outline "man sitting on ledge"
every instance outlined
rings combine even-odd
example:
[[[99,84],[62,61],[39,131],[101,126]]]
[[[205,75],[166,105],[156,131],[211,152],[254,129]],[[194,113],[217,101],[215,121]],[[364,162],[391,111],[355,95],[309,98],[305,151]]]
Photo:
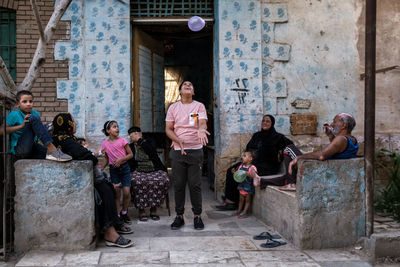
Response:
[[[334,118],[332,124],[324,123],[323,128],[324,131],[329,138],[330,144],[325,148],[321,151],[309,153],[298,156],[290,162],[289,167],[289,174],[293,173],[292,172],[292,168],[297,166],[297,161],[300,159],[315,159],[319,160],[334,159],[344,159],[355,158],[359,147],[357,139],[350,134],[354,128],[356,124],[355,120],[350,114],[344,113],[338,113]],[[289,186],[295,187],[295,185],[293,184]]]

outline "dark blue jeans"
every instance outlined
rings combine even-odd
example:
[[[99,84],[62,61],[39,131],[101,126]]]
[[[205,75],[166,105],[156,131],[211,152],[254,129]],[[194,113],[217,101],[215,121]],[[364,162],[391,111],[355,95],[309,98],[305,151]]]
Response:
[[[39,144],[34,141],[36,135],[40,139],[45,146],[53,142],[53,141],[45,127],[43,125],[39,117],[37,116],[33,115],[29,118],[29,122],[25,126],[22,131],[22,133],[19,138],[17,144],[14,149],[15,151],[15,155],[17,159],[45,159],[47,150],[45,147]]]

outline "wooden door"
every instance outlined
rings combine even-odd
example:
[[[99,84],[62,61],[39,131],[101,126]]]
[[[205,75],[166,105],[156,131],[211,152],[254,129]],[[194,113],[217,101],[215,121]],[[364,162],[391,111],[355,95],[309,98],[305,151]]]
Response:
[[[156,40],[149,35],[134,26],[133,31],[133,78],[132,95],[133,125],[141,127],[142,132],[156,132],[160,133],[165,131],[165,113],[164,108],[165,96],[164,73],[164,56],[163,45],[161,41]]]

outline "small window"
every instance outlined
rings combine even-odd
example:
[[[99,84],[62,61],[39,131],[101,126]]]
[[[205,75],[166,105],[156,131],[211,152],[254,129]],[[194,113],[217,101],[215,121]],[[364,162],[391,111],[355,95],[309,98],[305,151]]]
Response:
[[[161,0],[157,1],[149,0],[131,0],[131,15],[133,18],[138,17],[168,17],[175,16],[184,17],[197,15],[199,16],[212,18],[214,15],[214,0]]]
[[[12,78],[16,81],[16,12],[10,9],[0,8],[0,55],[3,59],[5,63]]]

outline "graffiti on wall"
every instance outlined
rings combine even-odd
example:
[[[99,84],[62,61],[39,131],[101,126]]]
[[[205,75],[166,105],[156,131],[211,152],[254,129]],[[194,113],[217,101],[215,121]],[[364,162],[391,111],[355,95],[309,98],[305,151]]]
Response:
[[[287,86],[285,78],[276,75],[272,75],[275,62],[287,62],[290,58],[290,45],[275,41],[275,23],[284,23],[288,21],[287,4],[276,1],[246,1],[242,0],[232,1],[224,0],[219,2],[219,58],[221,62],[219,71],[220,75],[220,89],[221,130],[230,133],[252,133],[259,129],[259,122],[262,115],[268,113],[277,117],[277,130],[284,133],[289,133],[289,116],[285,114],[279,114],[278,110],[279,101],[287,97]]]

